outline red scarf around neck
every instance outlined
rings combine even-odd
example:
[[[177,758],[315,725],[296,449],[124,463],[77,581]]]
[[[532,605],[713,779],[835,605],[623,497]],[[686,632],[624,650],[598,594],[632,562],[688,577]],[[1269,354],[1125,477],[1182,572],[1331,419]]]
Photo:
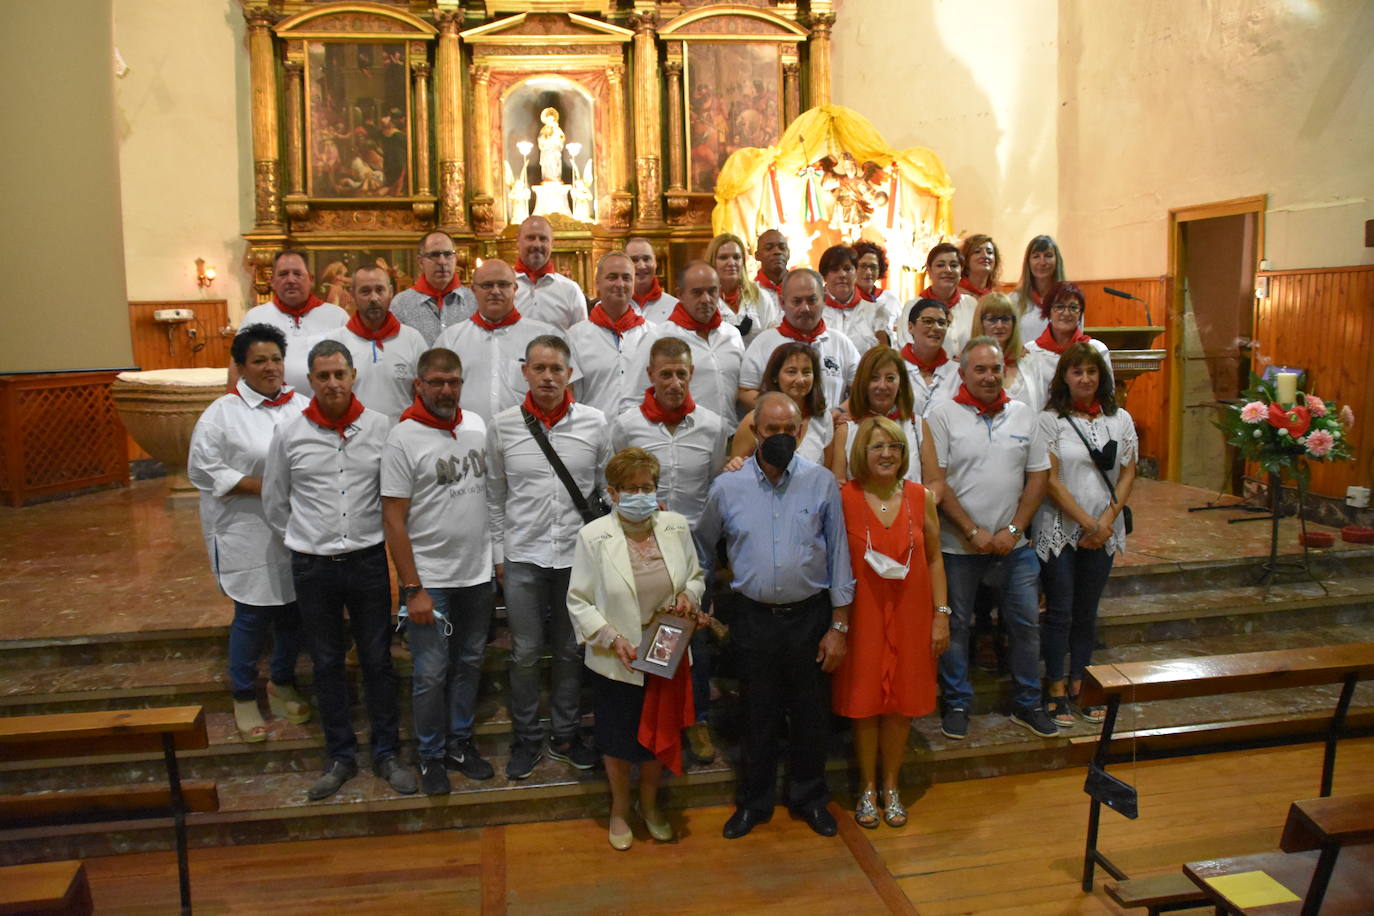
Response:
[[[453,418],[446,420],[436,416],[429,410],[420,397],[416,396],[411,405],[400,415],[400,421],[412,420],[431,428],[447,431],[456,440],[456,426],[462,422],[462,413],[461,408],[457,408]]]
[[[289,386],[283,385],[277,395],[271,398],[264,396],[258,407],[277,407],[286,405],[294,399],[295,390]],[[247,383],[241,380],[235,387],[234,393],[247,403],[239,386],[248,387]],[[261,396],[260,392],[254,392]]]
[[[864,292],[863,289],[856,284],[856,291],[865,301],[872,302],[876,302],[883,292],[883,291],[876,283],[870,292]]]
[[[941,300],[934,292],[932,287],[927,287],[921,291],[920,298],[930,298],[939,301],[945,301],[948,306],[952,309],[960,301],[962,294],[957,284],[949,299]]]
[[[719,309],[713,311],[711,319],[704,324],[697,321],[687,310],[680,301],[675,307],[668,320],[688,330],[699,333],[712,331],[720,327],[723,319]]]
[[[278,310],[293,319],[295,325],[299,328],[301,320],[310,312],[326,303],[321,299],[313,294],[309,296],[304,304],[298,310],[293,310],[284,305],[274,293],[271,301]]]
[[[847,310],[856,307],[863,298],[856,285],[854,293],[848,301],[844,303],[840,302],[827,292],[824,297],[824,304],[828,307],[834,308],[842,310]]]
[[[546,428],[551,429],[566,415],[570,406],[574,401],[571,390],[565,389],[563,400],[551,411],[546,411],[537,404],[533,398],[532,393],[527,393],[523,405],[524,409],[537,418]]]
[[[371,341],[380,349],[384,349],[384,341],[392,338],[400,333],[401,324],[395,315],[388,311],[387,315],[380,328],[375,331],[368,328],[361,318],[359,313],[355,313],[346,324],[346,328],[359,337]]]
[[[738,312],[742,294],[742,287],[737,289],[733,295],[728,294],[723,291],[720,294],[721,298],[732,311]]]
[[[1060,344],[1054,339],[1052,328],[1047,327],[1035,341],[1042,349],[1061,355],[1067,347],[1077,342],[1088,342],[1093,339],[1084,333],[1080,328],[1075,328],[1074,334],[1066,343]]]
[[[1072,402],[1072,410],[1085,414],[1090,418],[1094,418],[1102,413],[1102,408],[1100,402],[1096,400],[1084,403],[1076,400]]]
[[[974,285],[968,277],[962,277],[959,282],[958,288],[967,292],[975,298],[980,298],[988,293],[992,291],[993,287],[980,288]]]
[[[632,296],[634,302],[642,308],[649,302],[655,301],[663,295],[663,291],[659,279],[655,275],[650,286],[642,295],[637,293]]]
[[[949,356],[942,347],[937,349],[935,357],[929,362],[922,361],[916,352],[912,344],[908,343],[902,349],[902,356],[908,362],[916,366],[924,373],[931,373],[950,360]]]
[[[341,439],[346,438],[345,433],[346,429],[356,421],[363,412],[364,406],[355,395],[351,395],[350,404],[341,416],[335,419],[330,419],[326,417],[319,406],[318,397],[312,398],[311,403],[302,411],[308,420],[325,429],[333,429],[338,433]]]
[[[432,286],[422,274],[413,287],[418,293],[435,300],[436,308],[442,311],[444,304],[444,298],[449,294],[460,287],[460,282],[456,274],[441,291]]]
[[[521,316],[517,308],[512,307],[505,317],[494,323],[489,321],[478,311],[473,313],[471,320],[484,330],[491,331],[514,324],[520,320]]]
[[[961,383],[959,390],[953,400],[957,403],[974,407],[980,417],[1000,413],[1010,400],[1005,390],[999,390],[998,398],[991,404],[985,404],[973,397],[965,384]]]
[[[782,336],[808,343],[814,343],[826,330],[824,320],[820,320],[814,330],[809,334],[801,331],[792,326],[787,318],[784,318],[777,329]]]
[[[676,425],[697,408],[689,390],[686,395],[683,404],[675,410],[670,410],[662,406],[655,396],[653,385],[645,389],[644,398],[640,406],[641,413],[649,422]]]
[[[518,274],[524,274],[529,279],[531,283],[537,283],[540,278],[546,275],[558,273],[555,268],[551,259],[545,262],[543,266],[537,270],[533,270],[526,265],[518,258],[513,269]]]
[[[776,293],[780,296],[781,292],[781,286],[769,279],[761,267],[756,275],[755,280],[756,284],[762,288],[770,290]]]
[[[611,318],[609,314],[599,302],[592,309],[587,319],[592,323],[614,333],[617,337],[621,337],[635,327],[646,323],[643,315],[629,306],[618,320]]]

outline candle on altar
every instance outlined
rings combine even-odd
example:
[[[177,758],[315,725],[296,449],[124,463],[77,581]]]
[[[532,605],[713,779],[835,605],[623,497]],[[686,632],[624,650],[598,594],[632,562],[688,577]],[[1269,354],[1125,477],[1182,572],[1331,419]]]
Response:
[[[1290,406],[1296,401],[1298,374],[1291,372],[1278,372],[1276,376],[1277,401],[1283,406]]]

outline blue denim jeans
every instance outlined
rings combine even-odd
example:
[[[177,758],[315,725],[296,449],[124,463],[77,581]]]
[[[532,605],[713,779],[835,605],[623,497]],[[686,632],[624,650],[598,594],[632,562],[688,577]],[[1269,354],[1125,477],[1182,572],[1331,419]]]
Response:
[[[413,661],[413,714],[421,759],[443,757],[451,743],[471,739],[482,663],[494,601],[494,585],[489,582],[470,587],[426,589],[436,612],[441,613],[452,626],[451,634],[446,635],[447,628],[437,619],[430,625],[407,624],[407,638]]]
[[[292,573],[304,629],[313,664],[316,697],[329,760],[354,760],[357,744],[352,722],[346,671],[347,640],[344,617],[345,607],[363,676],[373,758],[376,764],[399,753],[399,712],[397,702],[397,677],[390,658],[391,627],[390,622],[391,599],[389,574],[384,544],[338,556],[318,556],[292,552]]]
[[[1042,562],[1041,576],[1046,598],[1046,608],[1042,638],[1047,681],[1057,682],[1065,679],[1064,655],[1069,654],[1069,680],[1081,681],[1095,645],[1098,606],[1115,558],[1105,547],[1091,550],[1065,546],[1058,555]]]
[[[512,641],[509,669],[510,690],[509,701],[515,739],[524,742],[537,742],[543,740],[543,729],[539,719],[540,657],[547,643],[553,656],[550,698],[552,733],[555,742],[566,741],[576,733],[579,721],[583,653],[576,641],[566,604],[566,598],[571,569],[544,568],[534,564],[508,561],[505,565],[504,588],[507,615]]]
[[[234,601],[234,615],[229,634],[229,673],[232,694],[235,700],[251,700],[255,698],[259,659],[267,633],[272,630],[273,650],[269,668],[271,682],[280,686],[294,685],[295,668],[300,649],[301,631],[300,610],[295,602],[278,606],[255,606]]]
[[[1024,545],[1005,556],[943,554],[952,617],[950,623],[950,647],[940,656],[939,679],[946,708],[972,709],[973,690],[969,672],[969,634],[972,626],[974,605],[980,584],[986,584],[997,592],[999,609],[1008,640],[1009,661],[1013,684],[1012,701],[1017,708],[1033,708],[1040,705],[1038,599],[1039,563],[1033,548]]]

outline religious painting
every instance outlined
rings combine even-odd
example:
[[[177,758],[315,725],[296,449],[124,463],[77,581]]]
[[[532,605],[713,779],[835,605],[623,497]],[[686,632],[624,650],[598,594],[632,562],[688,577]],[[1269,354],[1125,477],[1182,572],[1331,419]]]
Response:
[[[587,222],[595,221],[594,122],[593,100],[585,88],[561,76],[539,76],[516,83],[501,98],[501,129],[503,180],[510,223],[521,223],[528,215],[558,213]]]
[[[331,42],[308,43],[307,82],[309,97],[307,125],[309,195],[316,198],[362,198],[407,197],[411,192],[408,73],[404,43]]]
[[[417,275],[415,267],[416,252],[412,249],[340,249],[314,250],[309,253],[312,263],[309,265],[315,281],[314,294],[324,301],[333,303],[352,312],[355,304],[352,295],[352,274],[359,267],[380,267],[391,277],[393,293],[412,287]]]
[[[733,42],[692,42],[687,49],[687,81],[686,130],[689,141],[689,190],[712,193],[721,167],[730,154],[742,147],[767,147],[776,143],[782,132],[782,79],[780,47],[777,43]]]

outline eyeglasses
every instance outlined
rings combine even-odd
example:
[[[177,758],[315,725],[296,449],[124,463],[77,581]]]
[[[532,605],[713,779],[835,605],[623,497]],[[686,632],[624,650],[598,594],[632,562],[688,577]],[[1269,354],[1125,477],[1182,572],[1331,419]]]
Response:
[[[1051,311],[1069,314],[1075,314],[1079,313],[1083,310],[1079,305],[1071,303],[1056,303],[1051,307]]]
[[[476,288],[485,292],[496,290],[508,291],[516,287],[516,283],[511,281],[484,281],[479,283],[473,284]]]
[[[886,442],[884,443],[873,443],[868,446],[868,451],[872,453],[877,453],[891,451],[901,453],[905,448],[904,444],[895,442]]]
[[[456,250],[445,250],[441,251],[434,251],[422,252],[421,257],[432,260],[445,260],[454,258],[456,255]]]
[[[445,388],[452,388],[456,389],[461,387],[463,383],[463,379],[459,378],[455,379],[442,378],[440,379],[421,379],[422,384],[431,389],[437,390],[441,390]]]
[[[989,323],[994,324],[1012,324],[1016,318],[1012,315],[1003,315],[983,315],[982,320],[985,324]]]
[[[948,320],[941,318],[937,318],[922,316],[917,319],[917,323],[928,328],[938,328],[942,329],[947,328],[949,324]]]

